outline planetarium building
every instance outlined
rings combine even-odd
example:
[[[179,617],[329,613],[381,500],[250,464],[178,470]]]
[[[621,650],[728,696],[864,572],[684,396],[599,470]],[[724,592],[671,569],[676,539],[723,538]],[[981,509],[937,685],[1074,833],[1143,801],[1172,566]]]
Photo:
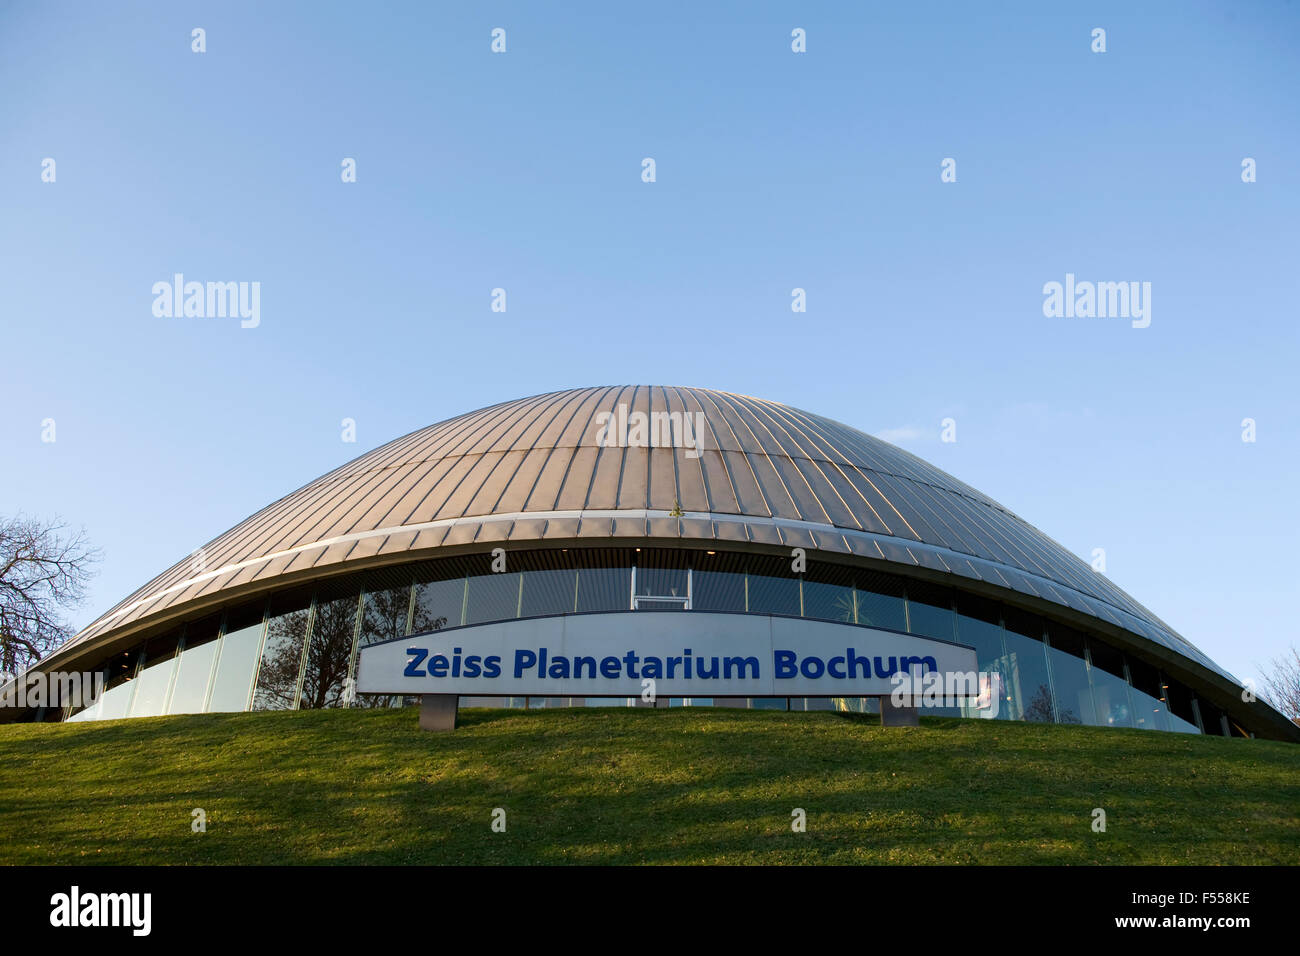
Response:
[[[875,710],[882,698],[854,675],[856,666],[878,681],[910,662],[964,653],[991,682],[996,701],[947,698],[934,713],[1034,721],[1295,740],[1298,729],[1265,703],[1244,698],[1239,682],[1089,565],[989,498],[907,452],[838,422],[771,401],[699,388],[612,385],[543,394],[474,411],[396,439],[307,484],[236,525],[123,600],[38,665],[40,671],[103,673],[105,690],[91,706],[9,708],[8,720],[94,720],[156,715],[353,706],[399,706],[436,693],[466,706],[581,706],[638,704],[645,676],[663,680],[658,705]]]

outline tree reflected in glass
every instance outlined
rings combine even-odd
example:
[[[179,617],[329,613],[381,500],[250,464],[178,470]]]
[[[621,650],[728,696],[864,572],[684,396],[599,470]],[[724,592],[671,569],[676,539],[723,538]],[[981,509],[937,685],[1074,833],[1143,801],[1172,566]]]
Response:
[[[270,619],[253,702],[253,710],[293,709],[297,692],[297,683],[308,616],[307,607],[276,615]]]
[[[1025,706],[1023,714],[1026,721],[1051,723],[1054,719],[1050,690],[1047,684],[1040,684],[1034,696]]]
[[[411,588],[407,586],[367,592],[363,606],[359,647],[404,637],[408,634],[439,630],[448,624],[446,615],[434,615],[417,600],[414,610],[413,626],[409,632],[407,626],[408,616],[411,612]],[[368,708],[400,706],[403,699],[401,695],[372,694],[358,694],[350,706]]]
[[[343,706],[358,610],[358,597],[354,594],[328,601],[317,601],[312,636],[308,648],[299,707],[304,710]]]

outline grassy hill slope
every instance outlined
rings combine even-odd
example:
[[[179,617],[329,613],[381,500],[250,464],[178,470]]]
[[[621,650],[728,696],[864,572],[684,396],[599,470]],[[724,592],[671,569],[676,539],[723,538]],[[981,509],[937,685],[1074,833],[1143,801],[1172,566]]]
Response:
[[[696,709],[591,709],[544,711],[467,711],[454,734],[421,733],[414,709],[207,715],[79,724],[0,726],[0,863],[238,863],[367,864],[444,863],[952,863],[1267,863],[1300,864],[1300,746],[1136,731],[932,718],[913,729],[884,729],[861,715]],[[207,833],[191,832],[192,809],[207,811]],[[807,833],[791,830],[792,809],[807,811]],[[506,810],[506,833],[489,828],[494,808]],[[1106,833],[1092,832],[1092,810],[1106,810]]]

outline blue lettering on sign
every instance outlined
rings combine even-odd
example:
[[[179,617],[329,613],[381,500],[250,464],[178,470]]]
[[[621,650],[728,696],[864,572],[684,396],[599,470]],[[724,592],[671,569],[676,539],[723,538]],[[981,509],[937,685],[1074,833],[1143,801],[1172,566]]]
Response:
[[[797,675],[797,655],[794,651],[784,650],[775,650],[774,655],[774,669],[775,677],[779,679],[788,679]]]
[[[760,660],[755,656],[695,657],[690,649],[669,657],[643,656],[630,649],[621,656],[568,656],[551,654],[547,647],[515,649],[511,674],[516,679],[606,679],[675,678],[700,680],[723,679],[761,679]],[[843,654],[824,659],[785,648],[773,651],[773,674],[778,681],[802,677],[812,681],[826,678],[836,681],[875,677],[887,678],[896,673],[909,673],[916,666],[923,672],[938,670],[934,656],[861,656],[851,646]],[[428,649],[409,646],[404,675],[411,677],[490,679],[501,676],[501,658],[496,655],[462,655],[462,648],[453,648],[451,656],[430,653]]]
[[[416,677],[425,676],[424,672],[418,669],[420,665],[428,655],[428,650],[415,647],[411,647],[407,649],[407,653],[411,655],[418,655],[409,660],[403,672],[405,676]]]

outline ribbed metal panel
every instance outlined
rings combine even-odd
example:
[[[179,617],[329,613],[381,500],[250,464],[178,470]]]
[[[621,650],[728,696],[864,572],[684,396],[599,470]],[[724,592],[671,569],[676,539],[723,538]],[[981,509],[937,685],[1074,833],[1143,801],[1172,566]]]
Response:
[[[188,557],[137,591],[75,637],[73,643],[222,590],[307,569],[325,571],[373,556],[457,545],[573,539],[682,538],[806,547],[855,554],[996,584],[1107,619],[1218,670],[1206,657],[1090,566],[989,498],[899,448],[837,422],[777,403],[708,389],[654,386],[609,386],[561,391],[507,402],[429,426],[376,448],[277,501],[204,546],[205,567],[198,573]],[[599,447],[597,415],[617,412],[621,402],[631,411],[702,413],[701,456],[682,448]]]

